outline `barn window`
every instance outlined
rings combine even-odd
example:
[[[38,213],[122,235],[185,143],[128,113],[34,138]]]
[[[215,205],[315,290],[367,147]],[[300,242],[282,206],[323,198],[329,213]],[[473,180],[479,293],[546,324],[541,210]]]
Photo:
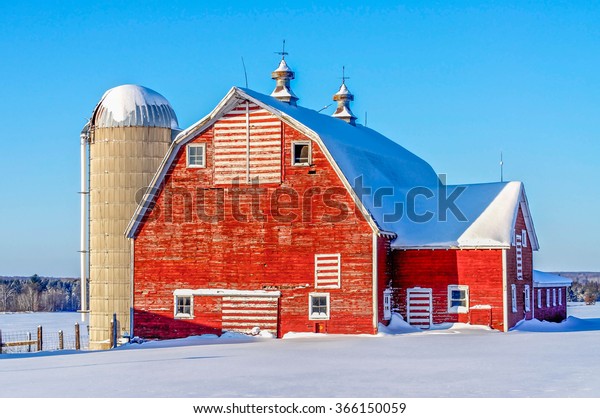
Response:
[[[512,309],[512,313],[517,312],[517,293],[516,286],[515,284],[511,284],[511,297]]]
[[[292,145],[292,165],[297,166],[306,166],[310,165],[311,161],[310,154],[310,142],[294,142]]]
[[[315,288],[340,288],[341,282],[341,254],[315,254]]]
[[[516,240],[515,242],[516,250],[516,259],[517,279],[519,280],[523,280],[523,271],[522,248],[522,235],[519,234],[515,236]]]
[[[557,304],[557,297],[556,288],[554,288],[552,289],[553,297],[553,306],[556,306]]]
[[[530,290],[530,286],[529,285],[525,285],[524,290],[524,303],[526,313],[531,311]]]
[[[469,304],[469,287],[464,285],[448,285],[448,312],[453,313],[464,313],[468,312]]]
[[[392,290],[388,288],[384,290],[383,295],[383,319],[385,320],[389,320],[391,319],[392,311],[392,305],[391,301],[392,297]]]
[[[542,308],[542,294],[541,289],[538,289],[537,292],[537,306],[538,308]]]
[[[522,238],[522,245],[523,247],[527,247],[527,232],[526,230],[522,230],[521,234]]]
[[[546,289],[546,307],[550,307],[550,289]]]
[[[181,296],[177,295],[175,298],[175,318],[193,318],[192,311],[193,313],[192,302],[192,296]]]
[[[206,153],[205,144],[188,144],[187,147],[187,167],[194,168],[204,168],[206,160],[205,156]]]
[[[329,319],[330,313],[330,298],[328,293],[310,293],[309,296],[309,319],[316,320],[324,320]]]

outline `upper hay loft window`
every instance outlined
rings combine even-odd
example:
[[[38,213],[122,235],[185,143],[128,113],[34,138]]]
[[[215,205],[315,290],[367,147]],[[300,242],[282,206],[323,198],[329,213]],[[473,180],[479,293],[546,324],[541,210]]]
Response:
[[[309,166],[311,163],[310,146],[310,142],[293,142],[292,147],[292,166]]]
[[[315,288],[340,288],[341,284],[341,254],[315,254]]]
[[[206,165],[206,153],[205,144],[188,144],[186,150],[187,148],[187,167],[192,168],[204,168]]]

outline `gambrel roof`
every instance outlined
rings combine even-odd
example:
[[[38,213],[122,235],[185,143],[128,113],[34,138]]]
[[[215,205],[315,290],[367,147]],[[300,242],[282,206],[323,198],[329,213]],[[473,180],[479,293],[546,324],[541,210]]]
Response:
[[[392,140],[369,128],[359,125],[353,126],[343,121],[300,106],[292,105],[248,89],[233,87],[212,112],[177,136],[152,181],[144,198],[133,217],[126,231],[127,237],[134,237],[163,180],[180,148],[211,126],[222,116],[242,102],[249,101],[268,111],[318,144],[372,227],[374,231],[394,237],[392,248],[508,248],[520,206],[523,210],[533,248],[537,249],[538,245],[523,186],[520,182],[449,186],[444,186],[430,165]],[[463,217],[441,209],[439,202],[454,194],[459,194],[454,202]],[[431,213],[430,220],[418,216]]]

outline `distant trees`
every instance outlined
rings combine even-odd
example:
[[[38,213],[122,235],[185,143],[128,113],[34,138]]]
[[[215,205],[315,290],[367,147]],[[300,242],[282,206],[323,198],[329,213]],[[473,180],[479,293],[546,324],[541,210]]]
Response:
[[[0,311],[8,312],[29,311],[75,311],[79,309],[80,305],[80,285],[79,280],[75,279],[43,278],[35,274],[28,279],[20,278],[4,278],[0,279]]]
[[[594,304],[600,299],[600,282],[596,281],[580,280],[574,280],[570,288],[569,295],[569,300],[577,302],[584,302],[589,305]]]
[[[2,280],[0,283],[0,311],[12,311],[11,307],[14,306],[14,301],[16,297],[20,292],[20,283],[15,280]]]

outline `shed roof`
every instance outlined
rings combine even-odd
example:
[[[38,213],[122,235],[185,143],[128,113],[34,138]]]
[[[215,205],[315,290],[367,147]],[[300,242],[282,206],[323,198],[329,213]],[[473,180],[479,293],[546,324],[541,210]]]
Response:
[[[572,279],[567,278],[554,273],[544,272],[537,270],[533,270],[533,281],[534,287],[542,287],[565,286],[570,286],[572,283]]]

